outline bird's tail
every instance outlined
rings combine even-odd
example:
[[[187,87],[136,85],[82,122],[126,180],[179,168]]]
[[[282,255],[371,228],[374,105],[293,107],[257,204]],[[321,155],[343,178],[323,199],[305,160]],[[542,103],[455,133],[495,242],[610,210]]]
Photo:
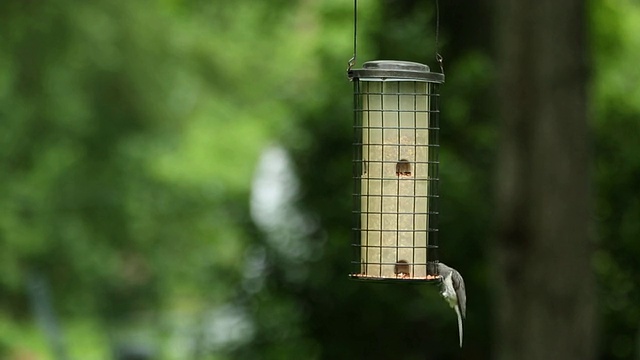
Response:
[[[463,325],[462,318],[459,306],[457,304],[454,308],[457,316],[459,332],[459,337],[460,347],[462,347],[463,341]]]

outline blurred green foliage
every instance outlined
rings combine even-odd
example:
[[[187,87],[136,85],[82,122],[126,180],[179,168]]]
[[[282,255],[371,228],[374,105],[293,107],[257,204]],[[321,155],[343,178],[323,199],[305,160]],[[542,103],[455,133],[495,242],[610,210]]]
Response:
[[[53,358],[46,331],[36,325],[27,285],[30,274],[43,274],[52,287],[55,312],[71,358],[105,359],[119,343],[137,342],[150,347],[161,359],[326,359],[369,358],[435,359],[454,358],[481,359],[491,358],[492,282],[488,264],[492,240],[492,193],[497,125],[493,87],[497,74],[489,29],[493,13],[488,2],[441,4],[440,52],[445,56],[446,84],[442,87],[441,220],[441,258],[464,273],[469,299],[464,351],[458,351],[455,318],[433,287],[364,284],[348,280],[351,234],[351,88],[344,69],[352,53],[353,2],[333,0],[203,2],[192,0],[59,2],[6,1],[0,3],[0,292],[0,358]],[[594,202],[596,220],[594,268],[600,279],[601,359],[630,359],[638,355],[640,226],[640,68],[640,7],[632,1],[596,0],[590,2],[592,78],[591,94]],[[358,63],[376,59],[400,59],[426,63],[436,70],[434,2],[386,0],[360,3]],[[256,183],[276,168],[274,161],[280,161],[274,188],[289,201],[263,210],[272,220],[257,221]]]
[[[635,64],[640,52],[640,3],[608,0],[594,3],[592,12],[594,60],[594,78],[592,90],[594,154],[593,177],[596,188],[596,207],[598,251],[594,260],[594,269],[599,276],[600,302],[600,312],[602,321],[601,340],[603,353],[614,359],[630,359],[640,357],[640,270],[639,262],[640,252],[640,151],[638,147],[640,136],[640,93],[637,85],[640,80],[640,70]]]

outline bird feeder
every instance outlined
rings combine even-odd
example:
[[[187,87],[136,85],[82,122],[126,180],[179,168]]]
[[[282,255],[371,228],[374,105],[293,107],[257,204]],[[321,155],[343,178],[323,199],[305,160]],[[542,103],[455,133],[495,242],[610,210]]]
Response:
[[[439,281],[436,267],[438,260],[438,180],[439,85],[444,82],[444,74],[431,71],[427,65],[405,61],[366,61],[360,69],[352,69],[355,59],[355,48],[354,57],[350,62],[348,74],[354,85],[353,196],[354,214],[353,243],[355,258],[352,262],[354,267],[351,277],[358,280],[405,282],[422,282]]]

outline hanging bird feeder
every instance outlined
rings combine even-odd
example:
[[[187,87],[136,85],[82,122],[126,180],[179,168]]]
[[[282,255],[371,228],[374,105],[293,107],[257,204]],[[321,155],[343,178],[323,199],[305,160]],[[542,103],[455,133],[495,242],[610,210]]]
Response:
[[[444,82],[444,74],[431,71],[427,65],[405,61],[366,61],[361,68],[355,70],[357,23],[357,0],[355,0],[354,37],[354,56],[349,62],[348,75],[354,84],[353,199],[354,209],[353,246],[355,250],[354,269],[351,275],[353,279],[401,282],[418,282],[441,281],[437,274],[438,250],[438,179],[439,85]],[[436,57],[442,69],[442,57],[436,52]]]

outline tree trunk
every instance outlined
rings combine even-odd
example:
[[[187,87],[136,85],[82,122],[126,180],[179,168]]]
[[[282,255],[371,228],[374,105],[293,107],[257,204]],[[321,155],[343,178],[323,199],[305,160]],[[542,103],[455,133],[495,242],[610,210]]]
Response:
[[[497,0],[497,32],[500,80],[499,79],[502,135],[497,178],[497,198],[498,214],[496,254],[496,359],[546,359],[587,360],[596,358],[595,305],[594,278],[590,264],[592,252],[590,234],[590,201],[587,135],[587,53],[585,45],[585,2],[580,0]]]

